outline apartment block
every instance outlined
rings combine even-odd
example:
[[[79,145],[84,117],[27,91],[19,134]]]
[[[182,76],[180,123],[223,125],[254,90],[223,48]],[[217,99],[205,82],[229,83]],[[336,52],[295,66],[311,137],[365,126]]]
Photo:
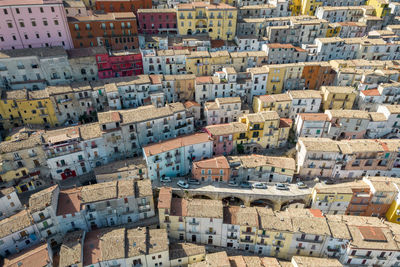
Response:
[[[42,125],[46,127],[53,127],[58,125],[58,121],[55,108],[47,91],[46,90],[28,91],[25,89],[18,89],[20,90],[4,91],[1,92],[0,113],[3,120],[0,124],[4,130],[25,125]]]
[[[218,156],[220,157],[215,157],[194,162],[193,163],[191,176],[195,179],[200,181],[217,182],[223,182],[227,183],[230,179],[230,166],[225,156]]]
[[[68,26],[65,10],[62,1],[58,0],[45,1],[38,0],[27,3],[24,1],[3,1],[0,5],[1,13],[3,19],[0,26],[2,30],[0,34],[0,49],[4,50],[13,49],[20,49],[44,47],[52,47],[61,46],[67,49],[73,48],[73,44]]]
[[[177,5],[177,13],[178,33],[181,35],[194,35],[204,33],[208,33],[208,36],[213,40],[217,39],[228,40],[233,40],[236,34],[236,29],[237,9],[224,3],[215,4],[211,4],[196,2],[192,3]]]
[[[338,36],[338,37],[345,38],[353,38],[362,37],[366,35],[366,30],[367,26],[365,23],[359,22],[352,22],[346,21],[344,22],[339,22],[334,24],[337,24],[340,28],[340,32]]]
[[[382,133],[382,136],[386,134],[390,134],[391,133],[395,135],[393,136],[397,136],[399,132],[400,120],[400,105],[379,105],[377,109],[377,112],[383,113],[386,119],[385,133]]]
[[[112,0],[99,0],[94,3],[95,9],[100,11],[107,12],[115,12],[119,13],[124,12],[131,12],[138,13],[139,10],[146,9],[151,9],[152,7],[152,2],[148,0],[116,0],[118,1]]]
[[[187,174],[191,171],[193,161],[197,161],[205,158],[209,158],[213,155],[212,141],[207,133],[197,133],[172,139],[143,147],[143,153],[148,169],[148,175],[151,180],[158,180],[162,177],[170,177],[183,176]]]
[[[190,54],[189,50],[185,49],[179,50],[159,50],[150,49],[146,50],[141,50],[143,61],[143,70],[145,74],[160,74],[169,75],[186,74],[186,57]]]
[[[337,179],[342,179],[354,177],[362,177],[367,175],[376,176],[389,174],[388,176],[392,175],[392,168],[397,160],[397,156],[396,152],[399,146],[398,141],[394,139],[382,139],[376,140],[366,139],[348,140],[336,141],[326,138],[300,138],[296,147],[297,153],[296,159],[298,172],[301,177],[331,177]]]
[[[291,108],[291,99],[290,95],[286,93],[281,93],[283,94],[263,95],[259,96],[255,96],[253,100],[253,111],[255,112],[268,111],[276,111],[280,117],[287,117],[289,116],[289,112]]]
[[[227,158],[231,169],[230,174],[230,179],[237,182],[247,181],[249,180],[272,183],[279,182],[291,182],[294,174],[295,168],[295,161],[291,158],[265,156],[252,154],[254,155],[230,156]]]
[[[73,43],[74,48],[84,48],[96,46],[104,46],[108,49],[119,50],[135,49],[139,48],[137,33],[137,23],[135,14],[131,12],[122,12],[118,13],[108,13],[83,16],[68,17],[68,23]]]
[[[372,16],[374,9],[370,6],[319,6],[314,15],[320,19],[324,19],[332,23],[341,22],[355,22],[359,21],[362,17],[367,16]]]
[[[133,76],[143,74],[143,61],[142,56],[139,50],[117,51],[107,52],[107,50],[103,48],[97,48],[96,56],[96,60],[98,71],[98,75],[99,79],[102,79],[118,77]]]
[[[305,137],[311,137],[318,138],[326,136],[330,125],[330,122],[327,114],[321,113],[299,113],[296,118],[295,124],[295,132],[296,138]]]
[[[16,185],[18,191],[26,191],[35,187],[35,180],[39,174],[47,174],[46,157],[42,145],[42,137],[43,131],[32,131],[23,128],[18,130],[13,134],[11,136],[11,140],[1,142],[0,146],[1,158],[1,181],[7,183],[13,186]]]
[[[13,187],[9,187],[0,190],[0,219],[2,220],[16,213],[20,210],[22,210],[22,205],[16,191]]]
[[[1,230],[0,235],[0,239],[2,246],[0,249],[0,255],[3,257],[7,257],[20,251],[27,248],[39,243],[41,237],[36,225],[34,224],[30,215],[27,210],[22,210],[16,214],[9,217],[0,221]]]
[[[104,47],[92,47],[88,48],[84,48],[72,49],[67,51],[68,56],[68,60],[72,70],[72,76],[74,81],[79,82],[90,81],[94,81],[98,80],[98,65],[96,59],[96,55],[106,53]]]
[[[326,136],[335,140],[346,139],[359,139],[364,138],[371,118],[368,111],[341,109],[343,110],[326,110],[325,113],[328,117],[328,120],[331,122]]]
[[[234,151],[238,151],[238,145],[240,141],[238,140],[246,139],[245,134],[246,136],[247,127],[244,123],[236,122],[230,122],[232,123],[223,124],[209,125],[204,128],[205,132],[209,134],[213,141],[213,155],[228,155],[234,152]]]
[[[0,86],[6,89],[26,89],[35,90],[44,89],[48,85],[56,85],[69,83],[73,81],[72,70],[68,60],[68,56],[63,47],[52,47],[50,48],[37,48],[29,49],[3,50],[0,54],[0,75],[2,78],[0,82]]]
[[[206,102],[204,109],[204,115],[207,121],[207,125],[211,125],[223,123],[228,123],[236,121],[238,117],[242,115],[241,106],[241,99],[238,97],[226,97],[224,98],[216,98],[214,102]]]
[[[137,16],[139,28],[138,31],[142,34],[176,34],[178,29],[177,26],[177,19],[176,14],[177,14],[175,9],[139,9],[137,12]]]
[[[356,98],[356,93],[352,87],[336,86],[322,86],[320,89],[322,97],[322,110],[333,109],[352,109]]]
[[[281,64],[292,63],[303,62],[307,60],[307,51],[299,47],[296,47],[291,44],[271,43],[272,44],[268,44],[264,45],[263,50],[267,52],[268,57],[267,64]]]
[[[294,119],[298,113],[315,113],[319,112],[321,105],[322,97],[319,91],[311,90],[292,90],[288,92],[288,94],[292,101],[290,107],[289,118]]]

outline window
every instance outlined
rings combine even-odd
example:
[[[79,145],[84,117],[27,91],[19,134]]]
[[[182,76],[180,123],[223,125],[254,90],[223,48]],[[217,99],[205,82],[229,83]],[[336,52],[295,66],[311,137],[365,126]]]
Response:
[[[54,24],[56,25],[60,25],[59,24],[58,20],[54,20]]]
[[[20,12],[19,8],[16,8],[16,13],[19,14],[20,14]]]
[[[24,28],[25,26],[24,22],[22,21],[19,22],[20,26],[20,27]]]

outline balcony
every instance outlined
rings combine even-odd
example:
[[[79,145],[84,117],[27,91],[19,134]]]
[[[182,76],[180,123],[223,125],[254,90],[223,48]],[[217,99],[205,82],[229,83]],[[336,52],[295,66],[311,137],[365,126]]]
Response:
[[[240,239],[240,242],[245,243],[252,243],[255,241],[248,239]]]
[[[327,247],[328,252],[337,252],[341,249],[338,248],[335,248]]]
[[[82,150],[79,148],[72,148],[74,149],[69,149],[65,151],[61,151],[57,152],[49,153],[47,155],[48,158],[53,158],[65,155],[74,153],[79,152]]]
[[[296,246],[296,249],[305,249],[305,247],[301,246]]]
[[[234,235],[230,234],[232,235],[227,235],[227,239],[237,239],[237,235]]]
[[[268,238],[271,236],[264,233],[259,233],[258,236],[264,238]]]
[[[242,231],[241,233],[244,235],[255,235],[255,233],[253,232]]]
[[[37,155],[38,154],[34,152],[32,153],[27,154],[30,156],[28,157],[36,157]]]
[[[280,248],[284,247],[284,244],[283,243],[277,243],[272,245],[276,247],[282,247]]]
[[[187,125],[185,122],[184,124],[180,124],[176,126],[175,125],[175,129],[178,129],[186,127]]]
[[[189,221],[189,225],[199,225],[199,222],[193,221]]]
[[[380,260],[387,260],[388,257],[386,256],[378,256],[377,259]]]
[[[372,259],[372,256],[368,255],[350,255],[350,257],[362,259]]]
[[[216,235],[216,231],[206,231],[205,234],[210,235]]]
[[[145,135],[148,137],[152,137],[154,135],[152,134],[154,133],[150,132]]]
[[[285,237],[281,236],[275,236],[274,238],[277,240],[285,240]]]
[[[315,243],[322,243],[323,241],[323,240],[307,239],[303,238],[305,239],[301,238],[296,238],[296,241],[302,242]]]
[[[166,128],[163,130],[163,133],[167,133],[170,132],[170,129]]]

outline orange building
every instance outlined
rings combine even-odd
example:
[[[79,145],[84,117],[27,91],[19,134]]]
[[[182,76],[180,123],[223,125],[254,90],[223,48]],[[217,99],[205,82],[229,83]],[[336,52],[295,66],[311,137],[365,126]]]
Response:
[[[221,157],[216,157],[195,162],[193,162],[192,167],[192,177],[197,180],[202,181],[213,181],[217,182],[219,181],[228,182],[230,177],[230,169],[229,164],[227,160],[224,156],[219,156]]]
[[[139,48],[137,33],[137,26],[136,17],[133,12],[126,12],[122,13],[117,13],[97,14],[86,16],[67,17],[73,43],[75,48],[84,48],[96,46],[104,46],[111,49],[116,50],[136,49]]]
[[[302,76],[303,79],[305,79],[305,88],[313,90],[319,90],[320,86],[326,85],[332,85],[334,81],[336,73],[328,62],[303,62],[304,66]]]
[[[365,184],[365,186],[353,187],[351,188],[353,193],[353,195],[345,213],[346,215],[361,216],[368,216],[366,215],[372,196],[369,185]]]
[[[96,10],[101,10],[105,12],[135,12],[135,14],[138,9],[151,9],[152,7],[152,0],[96,0]]]

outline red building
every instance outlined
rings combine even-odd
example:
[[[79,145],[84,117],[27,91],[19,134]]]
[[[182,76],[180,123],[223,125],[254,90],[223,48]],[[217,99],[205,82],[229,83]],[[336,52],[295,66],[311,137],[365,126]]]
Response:
[[[177,24],[176,9],[139,9],[137,12],[137,16],[139,28],[138,27],[139,33],[148,34],[154,34],[165,33],[167,34],[172,33],[177,34]]]
[[[138,9],[142,9],[144,8],[151,9],[152,7],[152,0],[96,0],[96,5],[95,3],[96,10],[101,10],[107,12],[135,12],[135,14]]]
[[[100,79],[116,77],[133,76],[143,74],[143,66],[141,53],[137,49],[132,51],[127,51],[113,52],[101,54],[96,54],[96,60],[98,68],[98,75]]]

